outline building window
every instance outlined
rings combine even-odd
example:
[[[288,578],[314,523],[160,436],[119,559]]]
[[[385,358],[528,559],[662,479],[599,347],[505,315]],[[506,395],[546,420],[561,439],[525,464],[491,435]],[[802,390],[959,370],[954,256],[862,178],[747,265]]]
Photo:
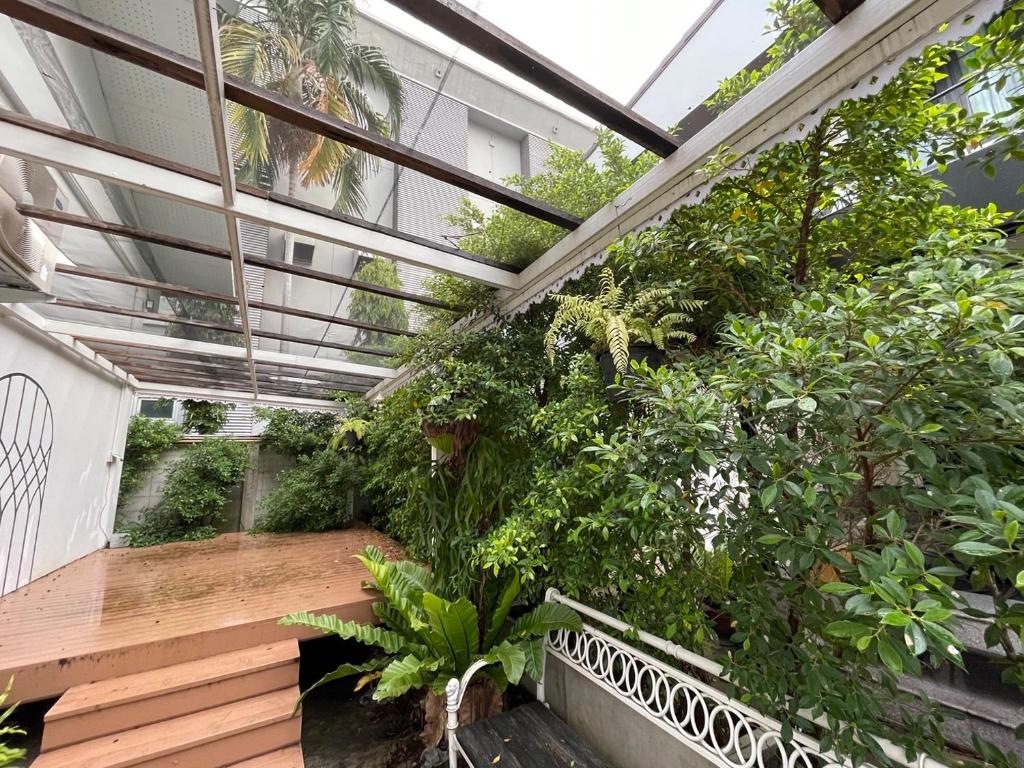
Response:
[[[175,404],[173,400],[164,398],[146,398],[141,400],[139,412],[140,415],[147,418],[167,420],[174,420],[175,416]]]
[[[296,241],[293,246],[293,264],[300,266],[311,267],[313,263],[314,244]]]

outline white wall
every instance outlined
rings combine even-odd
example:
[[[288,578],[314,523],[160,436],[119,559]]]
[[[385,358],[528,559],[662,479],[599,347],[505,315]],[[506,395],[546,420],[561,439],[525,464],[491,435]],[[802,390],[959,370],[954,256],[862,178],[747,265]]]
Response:
[[[11,545],[11,524],[15,516],[12,494],[3,492],[3,483],[19,475],[0,460],[0,550],[0,567],[7,563],[5,593],[106,545],[112,529],[121,464],[111,456],[122,452],[132,393],[126,384],[94,367],[71,352],[11,318],[0,316],[0,377],[17,372],[33,379],[48,399],[52,414],[52,447],[40,506],[21,518],[23,526],[31,532],[39,525],[34,548],[17,540]],[[25,443],[25,438],[14,439],[10,419],[4,419],[4,409],[14,407],[0,398],[0,421],[4,445]],[[16,388],[10,399],[21,392]]]

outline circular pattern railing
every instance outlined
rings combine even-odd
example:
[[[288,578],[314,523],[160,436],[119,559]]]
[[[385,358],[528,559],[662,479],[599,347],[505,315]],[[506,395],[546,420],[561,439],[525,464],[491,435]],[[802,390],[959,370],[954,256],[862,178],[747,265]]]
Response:
[[[813,739],[803,735],[785,741],[776,724],[704,683],[666,665],[665,666],[585,624],[582,632],[559,630],[548,635],[548,650],[633,704],[647,717],[663,724],[679,739],[726,768],[840,768],[840,764],[818,750]]]

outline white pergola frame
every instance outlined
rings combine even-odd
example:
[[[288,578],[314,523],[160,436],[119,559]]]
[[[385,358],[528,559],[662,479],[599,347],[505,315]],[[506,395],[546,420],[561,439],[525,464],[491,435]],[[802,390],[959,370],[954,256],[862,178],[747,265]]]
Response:
[[[164,348],[246,360],[253,382],[252,402],[262,399],[256,380],[256,363],[282,360],[314,370],[378,377],[382,381],[370,390],[368,397],[381,397],[407,382],[414,372],[254,349],[249,325],[238,221],[245,220],[447,273],[498,289],[500,314],[516,313],[602,258],[608,246],[620,237],[662,222],[677,207],[698,201],[713,181],[698,174],[706,159],[724,145],[749,161],[763,148],[812,127],[823,112],[844,98],[877,90],[899,65],[932,42],[966,35],[1000,7],[1000,0],[865,0],[858,10],[842,20],[616,198],[518,274],[445,250],[236,189],[225,119],[225,87],[221,71],[214,0],[193,0],[220,177],[220,184],[29,126],[0,121],[1,152],[222,214],[227,230],[235,295],[239,301],[245,347],[235,348],[75,323],[44,321],[45,330],[79,339],[152,347],[157,339]],[[470,321],[469,327],[483,327],[489,320]]]

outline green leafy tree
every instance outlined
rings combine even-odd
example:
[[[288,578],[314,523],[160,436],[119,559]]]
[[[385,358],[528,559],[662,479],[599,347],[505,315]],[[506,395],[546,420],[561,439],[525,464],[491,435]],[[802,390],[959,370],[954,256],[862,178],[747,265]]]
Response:
[[[400,118],[402,96],[401,81],[380,48],[355,41],[357,11],[354,0],[241,0],[237,16],[225,16],[220,31],[221,56],[225,74],[236,76],[284,95],[299,104],[356,124],[380,136],[396,136]],[[229,118],[240,139],[238,152],[239,178],[254,183],[276,179],[282,168],[286,176],[289,196],[295,195],[296,185],[331,185],[338,194],[338,208],[347,212],[360,212],[366,203],[361,186],[375,162],[371,156],[237,104],[230,105]],[[381,92],[388,105],[385,115],[373,107],[370,90]],[[262,19],[257,24],[241,18],[244,11],[252,11]]]
[[[188,447],[181,458],[170,466],[164,486],[162,500],[158,508],[147,510],[141,521],[127,524],[121,529],[131,546],[149,546],[173,541],[207,539],[216,535],[230,491],[239,483],[250,462],[248,444],[224,438],[209,438]]]
[[[122,506],[127,500],[141,485],[146,475],[157,463],[161,455],[172,448],[182,435],[180,427],[172,422],[135,415],[131,420],[128,427],[119,488],[118,505]]]
[[[591,215],[638,179],[657,163],[658,157],[647,151],[634,160],[626,154],[624,142],[611,132],[602,131],[597,134],[596,149],[602,159],[600,167],[584,157],[584,153],[554,144],[541,172],[529,177],[515,175],[504,180],[507,185],[533,198],[544,201],[583,218]],[[509,208],[501,207],[488,216],[470,200],[464,198],[458,211],[449,217],[449,223],[464,234],[458,244],[464,250],[505,263],[521,267],[526,266],[554,245],[565,233],[565,229]],[[429,281],[427,286],[435,297],[451,305],[479,309],[487,306],[493,291],[457,278],[439,275]],[[439,325],[446,326],[453,316],[451,312],[441,311],[434,314]]]
[[[235,408],[234,404],[190,399],[183,400],[184,419],[182,427],[184,432],[205,435],[213,434],[221,430],[226,422],[229,412]]]
[[[304,692],[302,696],[330,681],[361,674],[360,685],[375,680],[374,700],[398,697],[410,691],[423,689],[439,697],[450,678],[459,678],[477,661],[487,662],[481,673],[488,686],[500,693],[510,683],[518,683],[524,673],[538,680],[543,668],[543,636],[557,629],[582,630],[581,620],[574,611],[558,603],[543,603],[512,621],[508,617],[520,593],[519,579],[513,578],[484,605],[479,607],[465,597],[446,599],[444,587],[428,569],[409,561],[389,562],[379,550],[368,546],[358,558],[374,577],[374,587],[383,599],[372,608],[382,626],[340,621],[336,616],[293,613],[281,620],[283,625],[308,627],[377,648],[384,653],[363,664],[343,663]],[[428,725],[427,732],[439,734],[443,730],[443,721]],[[440,719],[444,709],[434,706],[434,717]],[[500,710],[500,698],[494,708]]]
[[[238,332],[176,323],[167,323],[165,332],[167,336],[241,347],[243,340],[236,307],[232,305],[198,298],[166,295],[165,297],[175,314],[183,318],[222,325],[238,327]]]
[[[359,290],[353,293],[349,308],[349,317],[354,320],[402,331],[409,329],[409,317],[404,302],[399,299]],[[353,361],[379,365],[388,362],[383,358],[369,353],[369,349],[393,352],[400,346],[402,336],[360,329],[356,332],[354,344],[368,349],[367,353],[355,353],[349,356]],[[355,279],[387,288],[400,290],[403,286],[395,262],[379,257],[373,257],[354,274]]]

